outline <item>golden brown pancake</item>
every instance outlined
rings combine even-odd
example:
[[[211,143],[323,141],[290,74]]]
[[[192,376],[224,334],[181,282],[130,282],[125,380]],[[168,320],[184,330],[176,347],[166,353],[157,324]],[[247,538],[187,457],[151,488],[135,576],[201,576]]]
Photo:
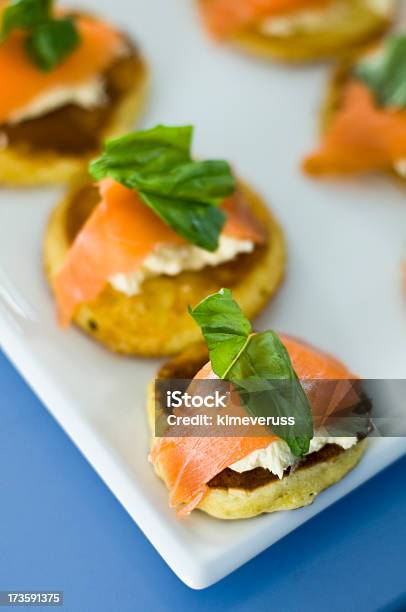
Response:
[[[256,246],[253,252],[240,255],[234,260],[215,267],[207,267],[199,271],[186,271],[174,276],[161,276],[146,279],[143,283],[139,294],[130,297],[108,285],[95,301],[79,306],[73,319],[81,328],[112,350],[120,353],[149,356],[159,356],[177,353],[201,339],[199,328],[188,313],[188,305],[194,306],[208,295],[228,286],[247,316],[251,318],[263,308],[279,286],[284,274],[286,256],[285,243],[282,230],[262,199],[248,186],[242,184],[246,199],[254,215],[266,229],[267,241],[263,246]],[[69,247],[81,226],[99,200],[98,189],[86,183],[75,187],[52,214],[47,228],[44,245],[45,270],[50,283],[61,267]]]
[[[359,47],[378,38],[391,24],[393,15],[386,17],[378,14],[369,9],[365,1],[361,0],[349,0],[348,14],[335,26],[311,32],[299,28],[293,33],[287,36],[264,35],[256,28],[247,29],[236,34],[230,39],[231,44],[248,52],[265,59],[275,59],[288,62],[316,61],[331,57],[338,58],[348,53],[348,49]]]
[[[310,454],[294,471],[286,470],[282,480],[275,476],[268,470],[257,468],[239,474],[227,468],[221,472],[208,483],[209,491],[197,508],[219,519],[240,519],[281,510],[291,510],[311,504],[320,492],[339,481],[356,466],[366,449],[367,441],[362,440],[346,451],[335,444],[327,445],[317,452]],[[208,360],[208,353],[205,345],[200,343],[185,351],[162,366],[157,373],[157,379],[188,379],[193,377]],[[155,380],[148,386],[148,419],[153,438],[155,429]],[[157,474],[161,479],[159,463],[154,466]]]

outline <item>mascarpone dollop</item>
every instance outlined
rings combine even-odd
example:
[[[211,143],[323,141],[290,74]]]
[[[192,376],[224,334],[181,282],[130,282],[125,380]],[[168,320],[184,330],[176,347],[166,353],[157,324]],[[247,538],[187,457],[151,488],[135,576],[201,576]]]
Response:
[[[300,460],[292,453],[287,443],[281,439],[273,442],[267,447],[253,451],[249,455],[229,466],[233,470],[240,473],[260,467],[268,470],[281,479],[283,477],[285,470],[298,464]],[[346,450],[355,445],[358,441],[358,437],[332,437],[315,435],[311,441],[308,454],[319,451],[328,444],[335,444]]]
[[[403,159],[400,159],[395,162],[393,167],[397,174],[404,178],[406,178],[406,158],[401,158]]]
[[[75,104],[84,108],[89,109],[101,106],[105,103],[107,99],[104,80],[99,74],[83,83],[75,85],[61,86],[45,92],[31,101],[30,103],[23,107],[15,110],[9,118],[8,123],[16,123],[44,115],[56,109],[69,104]]]
[[[259,29],[262,35],[286,37],[299,31],[311,33],[318,31],[323,31],[332,29],[348,18],[351,18],[351,6],[346,0],[336,0],[321,8],[311,8],[292,12],[288,14],[269,17],[265,18],[260,24]],[[394,0],[365,0],[365,5],[373,12],[383,17],[389,17],[393,10],[394,6]]]
[[[180,246],[166,245],[159,245],[146,257],[138,270],[128,274],[118,274],[108,279],[113,288],[129,296],[138,294],[141,290],[141,284],[148,278],[164,275],[174,276],[179,274],[183,271],[196,271],[208,266],[213,267],[232,260],[239,254],[252,252],[254,248],[254,242],[247,240],[240,240],[224,235],[220,237],[218,250],[211,252],[190,244]]]

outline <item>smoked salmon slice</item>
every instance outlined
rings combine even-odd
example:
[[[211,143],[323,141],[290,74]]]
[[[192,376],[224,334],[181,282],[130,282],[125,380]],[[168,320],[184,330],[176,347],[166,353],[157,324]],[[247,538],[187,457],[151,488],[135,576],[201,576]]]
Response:
[[[90,78],[102,73],[110,64],[123,47],[123,40],[119,33],[105,23],[87,16],[78,16],[76,22],[81,40],[77,48],[58,66],[50,72],[43,72],[32,63],[26,52],[24,33],[18,31],[12,32],[5,42],[0,45],[0,71],[2,82],[0,101],[0,122],[5,122],[12,116],[14,112],[22,108],[39,96],[60,87],[72,86],[85,82]]]
[[[375,103],[372,92],[361,83],[355,80],[351,80],[346,85],[343,92],[342,104],[336,113],[322,140],[320,148],[304,160],[303,167],[304,171],[311,175],[350,173],[358,173],[391,169],[396,161],[406,157],[406,111],[402,110],[379,108]]]
[[[274,439],[270,436],[265,438],[233,437],[216,438],[208,437],[193,437],[161,438],[152,449],[150,459],[154,464],[158,461],[164,480],[170,491],[170,507],[178,509],[178,517],[186,516],[198,505],[208,491],[207,483],[224,469],[235,462],[245,457],[253,451],[267,447]]]
[[[60,324],[67,327],[78,304],[92,301],[101,293],[109,278],[117,274],[126,274],[136,271],[141,265],[143,260],[157,245],[182,245],[187,243],[157,216],[141,199],[137,192],[129,189],[111,179],[103,179],[99,184],[101,199],[100,203],[94,210],[70,247],[61,269],[54,279],[53,286],[58,308]],[[225,199],[224,206],[227,216],[226,224],[223,231],[226,235],[263,244],[265,238],[263,231],[247,209],[240,193]]]
[[[357,378],[342,362],[324,351],[319,350],[304,342],[282,334],[280,337],[289,354],[294,369],[297,375],[300,380],[345,380]]]
[[[170,506],[178,510],[178,516],[185,516],[196,507],[208,492],[207,483],[224,469],[255,451],[266,447],[278,438],[268,433],[262,437],[161,437],[156,440],[150,454],[150,461],[154,464],[158,464],[160,472],[170,491]],[[348,381],[356,377],[337,359],[302,342],[285,336],[280,337],[287,349],[296,373],[302,381],[312,381],[311,393],[317,381],[343,380]],[[198,373],[194,379],[203,380],[216,378],[209,362]],[[331,411],[336,409],[342,398],[342,389],[334,398],[334,405],[326,408]],[[317,400],[323,401],[323,397],[317,396]],[[311,398],[312,409],[315,406]]]
[[[223,200],[221,207],[226,214],[226,222],[223,231],[224,234],[240,240],[250,240],[257,244],[263,244],[266,240],[266,233],[264,227],[252,214],[245,200],[241,190],[237,190],[231,195]]]
[[[226,38],[242,28],[249,26],[262,19],[269,16],[286,13],[326,3],[327,0],[199,0],[200,9],[203,20],[208,30],[215,38],[222,39]]]

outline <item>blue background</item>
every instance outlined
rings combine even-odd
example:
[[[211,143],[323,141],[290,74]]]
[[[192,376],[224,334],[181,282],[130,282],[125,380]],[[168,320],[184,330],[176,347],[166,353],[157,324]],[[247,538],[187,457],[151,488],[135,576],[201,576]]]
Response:
[[[223,581],[204,591],[192,591],[176,578],[82,456],[33,394],[4,356],[0,355],[0,590],[64,590],[65,599],[63,610],[75,612],[123,612],[142,609],[155,611],[212,610],[267,610],[312,612],[406,610],[406,515],[405,458],[259,556]]]

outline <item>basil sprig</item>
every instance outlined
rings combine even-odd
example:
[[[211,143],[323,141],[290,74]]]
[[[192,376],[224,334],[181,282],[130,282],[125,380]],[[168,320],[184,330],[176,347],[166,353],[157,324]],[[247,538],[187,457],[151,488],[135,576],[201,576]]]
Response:
[[[373,93],[378,104],[383,107],[406,108],[406,35],[390,35],[383,44],[383,48],[359,61],[354,68],[354,76],[364,83]]]
[[[41,70],[47,72],[52,70],[66,58],[80,43],[80,36],[74,21],[70,16],[58,19],[52,16],[53,0],[15,0],[4,10],[0,35],[0,43],[4,42],[13,30],[23,30],[26,35],[25,44],[27,52],[33,63]]]
[[[143,202],[177,233],[189,242],[209,251],[217,250],[220,234],[226,219],[225,214],[219,207],[223,199],[235,191],[235,180],[228,163],[221,160],[194,161],[191,156],[192,126],[170,127],[159,125],[149,130],[141,131],[107,141],[102,155],[91,163],[90,172],[97,181],[109,176],[130,189],[137,190]]]
[[[208,296],[193,309],[189,309],[190,314],[200,327],[208,346],[211,363],[214,373],[222,379],[231,382],[237,390],[246,411],[253,416],[265,416],[295,417],[295,425],[272,426],[272,432],[287,442],[294,455],[300,457],[308,452],[313,433],[313,421],[310,403],[293,368],[288,352],[276,334],[270,330],[252,335],[252,327],[233,298],[230,290],[222,289],[218,293]]]

